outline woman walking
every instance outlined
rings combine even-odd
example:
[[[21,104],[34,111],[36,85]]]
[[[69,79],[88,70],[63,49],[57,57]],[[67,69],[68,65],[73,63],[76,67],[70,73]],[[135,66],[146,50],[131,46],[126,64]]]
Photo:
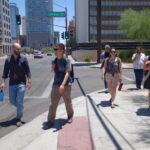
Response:
[[[148,94],[149,108],[150,111],[150,55],[146,58],[144,66],[145,73],[144,84],[144,88],[147,89],[148,89]]]
[[[110,52],[110,57],[106,59],[102,72],[102,80],[104,80],[104,74],[106,71],[106,80],[108,84],[108,89],[111,96],[111,100],[110,98],[111,104],[111,108],[116,108],[114,107],[118,105],[115,104],[116,91],[118,83],[118,82],[122,82],[122,64],[121,59],[117,57],[117,54],[115,48],[112,48]]]

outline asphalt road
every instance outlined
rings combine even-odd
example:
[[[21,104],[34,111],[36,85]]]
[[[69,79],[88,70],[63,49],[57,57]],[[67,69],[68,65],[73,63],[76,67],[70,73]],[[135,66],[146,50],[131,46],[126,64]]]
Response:
[[[28,58],[30,67],[31,69],[33,86],[31,90],[30,91],[26,91],[26,94],[24,102],[24,115],[23,119],[26,123],[30,121],[37,116],[44,112],[48,110],[50,102],[49,98],[48,97],[50,93],[52,80],[53,78],[53,74],[50,70],[50,65],[53,58],[53,57],[48,56],[44,56],[44,58],[42,59],[34,59],[31,57]],[[104,88],[103,83],[101,80],[100,76],[101,74],[101,70],[97,68],[90,68],[89,66],[79,65],[74,67],[75,77],[77,78],[85,92],[86,93],[90,93],[94,91],[100,90]],[[16,126],[14,125],[14,121],[12,120],[15,116],[15,108],[11,105],[9,104],[8,99],[8,82],[7,80],[5,91],[6,104],[0,104],[0,137],[2,137],[12,131],[16,129]],[[133,74],[133,70],[129,69],[125,69],[124,71],[123,69],[124,79],[124,84],[130,84],[134,78]],[[76,79],[72,87],[72,98],[82,96],[82,93],[78,85]],[[0,76],[2,75],[3,69],[4,60],[0,60]]]

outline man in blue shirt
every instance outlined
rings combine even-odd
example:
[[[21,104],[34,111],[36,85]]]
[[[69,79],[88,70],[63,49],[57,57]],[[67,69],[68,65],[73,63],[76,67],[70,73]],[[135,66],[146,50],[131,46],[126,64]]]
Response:
[[[110,55],[110,51],[111,47],[109,45],[105,45],[105,51],[100,55],[101,69],[105,66],[104,65],[106,58],[108,58]],[[106,72],[104,75],[104,84],[106,90],[108,88],[106,80]],[[106,93],[108,93],[107,90]]]
[[[23,102],[26,86],[27,83],[27,88],[30,89],[31,87],[31,76],[30,69],[28,63],[28,61],[26,57],[20,55],[21,46],[17,43],[16,43],[12,45],[13,54],[7,58],[5,62],[3,74],[2,78],[2,82],[0,86],[0,90],[3,90],[5,86],[5,81],[9,76],[9,95],[10,103],[16,107],[17,108],[16,119],[16,126],[18,126],[18,127],[22,125],[22,123],[21,119],[23,115]]]

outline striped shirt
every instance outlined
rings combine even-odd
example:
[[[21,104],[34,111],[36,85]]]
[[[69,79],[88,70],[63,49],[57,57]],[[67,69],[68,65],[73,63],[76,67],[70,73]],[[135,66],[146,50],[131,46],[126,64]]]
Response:
[[[135,61],[133,63],[133,68],[136,69],[144,69],[144,63],[145,57],[146,57],[144,53],[140,53],[138,56],[136,52],[135,54],[133,54],[132,60],[135,59]]]

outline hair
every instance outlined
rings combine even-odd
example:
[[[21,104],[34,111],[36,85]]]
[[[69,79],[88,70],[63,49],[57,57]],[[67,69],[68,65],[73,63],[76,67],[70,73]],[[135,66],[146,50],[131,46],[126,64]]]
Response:
[[[115,49],[116,55],[115,54],[116,58],[118,55],[117,54],[117,50],[114,48],[112,47],[110,50],[110,54],[113,48],[114,49]]]
[[[141,46],[137,46],[136,49],[138,49],[142,50],[142,47]]]
[[[63,43],[59,43],[58,46],[59,46],[61,50],[65,50],[65,45]]]
[[[13,45],[12,43],[12,48],[16,48],[17,47],[21,48],[21,45],[18,43],[14,43]]]

